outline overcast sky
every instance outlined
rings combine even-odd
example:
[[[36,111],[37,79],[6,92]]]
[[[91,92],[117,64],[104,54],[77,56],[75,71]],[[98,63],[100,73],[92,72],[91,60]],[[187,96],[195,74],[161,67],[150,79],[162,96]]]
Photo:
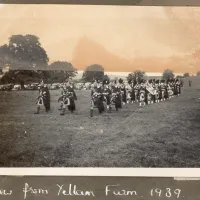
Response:
[[[91,40],[98,43],[108,51],[120,57],[131,60],[137,56],[144,57],[166,57],[187,54],[197,42],[195,38],[191,36],[192,30],[186,31],[184,21],[191,20],[191,15],[187,8],[179,8],[175,10],[178,15],[179,20],[175,23],[170,14],[169,9],[167,13],[165,7],[133,7],[111,6],[98,6],[54,5],[5,5],[0,7],[0,45],[7,43],[10,36],[14,34],[34,34],[38,36],[42,45],[46,50],[49,56],[51,62],[58,60],[63,60],[72,61],[74,57],[74,50],[79,41],[85,36]],[[87,50],[87,44],[84,45]],[[183,34],[183,29],[186,34]],[[197,11],[199,13],[200,7]]]

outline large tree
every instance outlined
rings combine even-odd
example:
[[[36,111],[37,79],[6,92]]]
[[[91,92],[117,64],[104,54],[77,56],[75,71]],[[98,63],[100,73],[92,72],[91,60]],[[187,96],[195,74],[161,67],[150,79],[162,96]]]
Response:
[[[50,64],[48,68],[49,78],[52,82],[63,82],[70,77],[75,77],[77,74],[77,69],[73,67],[73,65],[71,63],[62,61],[55,61],[57,62],[53,62],[51,65]]]
[[[104,69],[101,65],[97,64],[93,64],[93,65],[88,66],[83,74],[82,79],[86,82],[92,82],[97,79],[99,80],[103,80],[104,78]]]
[[[145,72],[140,70],[137,70],[133,72],[128,74],[127,79],[127,81],[133,80],[135,83],[136,81],[140,82],[142,78],[143,79],[145,76]]]
[[[37,36],[33,35],[14,35],[9,38],[9,43],[8,47],[11,54],[12,60],[11,66],[9,66],[13,69],[22,70],[41,70],[47,67],[48,65],[49,59],[46,52],[39,42],[39,38]]]
[[[166,69],[165,71],[164,69],[163,75],[164,76],[162,76],[164,80],[166,80],[173,79],[175,76],[172,70],[168,69]]]
[[[185,78],[190,76],[191,75],[187,72],[188,73],[184,73],[183,77]]]
[[[6,45],[0,46],[0,69],[3,69],[6,65],[10,65],[12,62],[11,53],[9,49],[8,45],[4,44]]]
[[[14,35],[9,38],[9,43],[8,45],[4,45],[0,47],[0,67],[3,68],[7,65],[9,66],[9,71],[4,74],[3,78],[4,82],[12,82],[21,84],[22,88],[24,88],[24,84],[27,79],[33,77],[37,76],[39,77],[43,77],[43,70],[47,68],[49,59],[46,52],[39,42],[39,38],[37,36],[31,35]]]

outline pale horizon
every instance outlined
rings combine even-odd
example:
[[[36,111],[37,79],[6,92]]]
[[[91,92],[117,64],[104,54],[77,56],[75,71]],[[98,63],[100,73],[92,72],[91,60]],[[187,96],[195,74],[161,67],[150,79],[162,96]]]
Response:
[[[200,31],[198,28],[198,23],[200,8],[179,7],[156,7],[97,6],[59,5],[4,5],[0,7],[0,21],[1,25],[0,38],[0,45],[8,43],[8,39],[11,35],[20,34],[33,34],[39,37],[42,46],[47,52],[51,63],[55,61],[64,61],[71,62],[78,70],[84,70],[89,64],[101,64],[105,69],[105,71],[133,71],[137,69],[144,69],[144,71],[161,72],[166,68],[170,68],[177,73],[186,73],[184,72],[194,73],[200,70],[199,66],[199,61],[195,60],[191,53],[195,49],[199,49],[200,45],[198,44]]]
[[[104,74],[108,75],[108,76],[113,78],[117,77],[119,78],[123,78],[127,77],[129,73],[133,73],[131,72],[113,72],[105,71]],[[155,73],[149,72],[145,72],[146,77],[147,76],[150,76],[155,77],[153,76],[157,77],[155,76],[159,77],[162,76],[163,73],[160,72],[159,74],[159,72]],[[79,73],[73,78],[76,79],[81,79],[84,72],[83,70],[78,70],[77,72]],[[184,74],[182,73],[174,73],[175,76],[182,75]],[[193,75],[195,74],[190,74]]]

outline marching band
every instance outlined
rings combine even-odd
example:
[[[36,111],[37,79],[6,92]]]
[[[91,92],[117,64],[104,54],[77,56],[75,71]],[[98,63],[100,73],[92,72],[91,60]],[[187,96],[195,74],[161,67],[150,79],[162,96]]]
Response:
[[[148,80],[141,79],[140,81],[136,80],[128,80],[128,86],[125,85],[122,79],[111,82],[108,80],[95,80],[93,87],[91,90],[91,104],[90,109],[92,118],[93,114],[93,109],[98,107],[99,113],[103,113],[106,110],[109,112],[111,112],[113,104],[116,110],[121,109],[124,105],[132,103],[139,103],[139,107],[140,106],[161,102],[171,98],[175,96],[179,96],[181,93],[181,82],[179,79],[159,80],[152,79]],[[77,100],[77,96],[74,89],[73,84],[71,78],[65,83],[63,84],[61,92],[61,96],[58,98],[58,102],[60,102],[60,106],[59,110],[61,110],[61,115],[65,115],[66,107],[72,114],[75,109],[76,111],[75,101]],[[40,108],[43,104],[47,113],[50,111],[50,94],[48,89],[42,80],[39,89],[39,95],[37,101],[37,112],[34,114],[39,114]],[[106,103],[106,109],[105,108]]]

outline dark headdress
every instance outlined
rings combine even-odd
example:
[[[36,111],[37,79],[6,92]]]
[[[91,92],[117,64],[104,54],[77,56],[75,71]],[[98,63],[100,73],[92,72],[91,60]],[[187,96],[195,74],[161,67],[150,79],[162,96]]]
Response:
[[[123,79],[120,78],[119,81],[120,85],[121,84],[123,83]]]
[[[133,80],[129,79],[131,80],[128,80],[128,83],[129,85],[133,83]]]
[[[107,79],[103,80],[103,85],[107,85],[111,82]]]

